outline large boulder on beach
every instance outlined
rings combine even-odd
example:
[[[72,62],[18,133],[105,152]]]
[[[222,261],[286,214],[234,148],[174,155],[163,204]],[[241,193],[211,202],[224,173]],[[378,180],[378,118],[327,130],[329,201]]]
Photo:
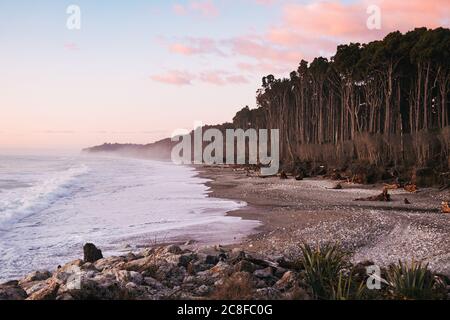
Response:
[[[20,280],[19,285],[20,285],[31,282],[42,281],[49,279],[52,275],[51,272],[47,271],[34,271],[26,276],[26,277]]]
[[[84,262],[88,262],[93,263],[103,258],[102,251],[95,246],[95,245],[91,243],[86,243],[83,248],[84,252]]]
[[[38,301],[47,300],[55,300],[57,296],[57,293],[60,287],[60,282],[55,278],[47,282],[45,286],[41,289],[31,294],[27,299],[28,300],[40,300]]]

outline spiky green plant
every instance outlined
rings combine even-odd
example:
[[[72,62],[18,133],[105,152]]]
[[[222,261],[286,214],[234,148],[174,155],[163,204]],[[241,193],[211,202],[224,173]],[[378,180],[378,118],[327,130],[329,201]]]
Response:
[[[439,293],[443,285],[439,278],[435,277],[428,268],[428,264],[424,265],[421,263],[413,261],[410,264],[399,261],[398,265],[391,265],[388,270],[387,279],[389,284],[392,297],[396,299],[415,300],[426,300],[439,299]]]
[[[349,266],[348,259],[348,255],[341,249],[339,245],[330,245],[318,246],[315,250],[309,244],[304,244],[300,247],[303,255],[302,260],[305,275],[305,279],[313,292],[316,299],[329,299],[333,298],[333,291],[341,276],[341,271]],[[344,290],[342,285],[340,291]]]
[[[334,300],[358,300],[363,299],[364,294],[365,290],[365,283],[361,282],[357,283],[354,279],[352,273],[345,275],[344,272],[341,272],[337,281],[331,284],[331,288],[332,292],[331,299]]]

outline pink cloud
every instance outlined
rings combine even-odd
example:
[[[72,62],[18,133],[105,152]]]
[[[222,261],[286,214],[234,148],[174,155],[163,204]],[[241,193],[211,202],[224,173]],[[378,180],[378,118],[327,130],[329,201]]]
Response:
[[[205,54],[211,53],[215,53],[219,55],[223,55],[223,52],[219,49],[215,40],[208,38],[188,38],[180,42],[176,42],[168,45],[171,52],[184,55]]]
[[[231,84],[242,84],[249,83],[249,80],[245,77],[241,75],[231,75],[233,76],[228,76],[226,79],[227,82]]]
[[[201,1],[191,1],[190,6],[193,11],[197,12],[206,17],[214,17],[218,15],[219,14],[219,10],[217,8],[211,0],[205,0]]]
[[[185,15],[189,13],[196,13],[202,16],[207,17],[214,17],[219,15],[219,10],[211,0],[200,0],[198,1],[190,1],[188,4],[184,5],[177,3],[172,6],[173,12],[178,15]]]
[[[151,80],[155,81],[168,84],[181,86],[186,85],[191,85],[192,81],[195,76],[187,72],[183,71],[174,70],[170,70],[165,73],[151,76]]]
[[[184,85],[192,85],[195,80],[198,82],[220,86],[240,84],[248,83],[248,80],[244,76],[230,73],[230,72],[218,70],[209,70],[200,72],[196,74],[190,72],[177,70],[171,70],[164,73],[151,76],[151,79],[154,81],[163,83],[171,85],[183,86]]]
[[[184,15],[188,12],[187,11],[186,7],[180,4],[174,4],[172,8],[175,13],[175,14],[180,15]]]
[[[253,58],[259,61],[272,61],[282,63],[289,63],[289,64],[298,62],[302,55],[300,51],[295,48],[278,47],[272,43],[263,39],[259,39],[254,37],[242,37],[229,40],[232,52],[239,55],[248,57]]]
[[[248,83],[248,79],[241,75],[237,75],[229,74],[231,73],[224,71],[216,70],[214,71],[209,71],[201,73],[199,77],[200,81],[205,82],[203,83],[213,84],[219,86],[229,85],[234,84],[243,84]]]
[[[318,56],[331,57],[334,53],[338,44],[347,43],[351,41],[368,42],[376,39],[380,39],[390,32],[398,30],[405,32],[416,27],[424,27],[434,28],[440,26],[448,26],[450,13],[450,2],[446,0],[430,0],[426,1],[418,0],[401,1],[389,0],[363,0],[350,2],[341,0],[299,2],[270,0],[247,0],[257,5],[280,5],[281,15],[277,22],[266,29],[251,35],[240,35],[227,39],[199,38],[185,38],[172,43],[165,44],[171,52],[187,56],[212,54],[232,58],[237,70],[248,74],[265,73],[284,74],[289,71],[295,69],[301,59],[311,60]],[[186,7],[191,11],[196,11],[205,16],[212,16],[218,13],[212,1],[191,1]],[[231,77],[236,76],[215,72],[204,72],[198,75],[198,80],[202,82],[223,85],[229,82]],[[369,16],[367,10],[370,5],[380,6],[381,12],[382,26],[381,30],[370,30],[366,27]],[[248,79],[233,78],[234,82],[244,81]]]
[[[305,4],[286,4],[283,9],[283,25],[284,33],[274,36],[284,41],[290,41],[289,37],[300,35],[333,37],[345,40],[369,41],[382,36],[392,31],[399,30],[404,32],[417,27],[427,27],[434,28],[440,26],[449,13],[450,4],[449,0],[430,0],[426,1],[418,0],[401,1],[383,0],[366,0],[358,2],[346,3],[336,0],[331,1],[324,1]],[[366,25],[368,17],[367,8],[371,5],[377,5],[381,10],[382,30],[369,30]],[[290,33],[285,31],[290,29]]]

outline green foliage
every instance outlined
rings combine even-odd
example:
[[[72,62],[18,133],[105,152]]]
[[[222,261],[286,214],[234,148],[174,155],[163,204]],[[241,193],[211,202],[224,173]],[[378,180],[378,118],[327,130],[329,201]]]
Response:
[[[348,254],[343,251],[339,245],[325,245],[314,249],[307,244],[301,245],[303,267],[307,284],[309,285],[316,299],[331,299],[344,300],[357,299],[362,298],[363,284],[357,284],[352,278],[351,273],[346,274],[346,270],[351,266],[348,260]]]
[[[394,299],[417,300],[432,300],[441,298],[441,292],[443,285],[439,278],[435,277],[428,268],[428,264],[426,265],[413,261],[409,264],[405,264],[400,261],[398,265],[391,265],[388,271],[388,279],[391,295]]]
[[[358,282],[354,279],[352,274],[345,275],[341,272],[337,281],[332,287],[332,291],[331,300],[359,300],[363,299],[366,287],[364,282]]]

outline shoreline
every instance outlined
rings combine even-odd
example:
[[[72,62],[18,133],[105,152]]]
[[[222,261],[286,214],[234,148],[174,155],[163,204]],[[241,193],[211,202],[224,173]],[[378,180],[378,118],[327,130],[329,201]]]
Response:
[[[240,242],[228,247],[273,257],[285,256],[294,258],[299,255],[299,245],[305,242],[313,244],[338,243],[353,254],[352,262],[371,261],[383,267],[399,261],[421,261],[429,264],[432,270],[450,276],[450,216],[440,213],[440,203],[450,197],[450,192],[431,188],[421,189],[414,193],[401,190],[390,190],[392,202],[361,202],[353,200],[363,197],[378,195],[383,188],[382,184],[364,185],[342,182],[343,190],[333,190],[333,186],[339,182],[318,178],[314,178],[297,181],[295,179],[281,180],[277,177],[264,178],[253,176],[243,169],[220,166],[196,166],[199,177],[212,180],[206,184],[211,189],[208,196],[247,202],[247,207],[226,213],[230,216],[236,216],[246,220],[257,220],[263,224]],[[411,204],[405,204],[406,198]]]
[[[426,188],[414,194],[399,190],[391,191],[392,202],[357,202],[355,198],[379,194],[381,185],[365,186],[341,182],[344,188],[335,191],[331,188],[336,182],[319,178],[315,178],[298,181],[294,179],[282,180],[278,177],[260,178],[241,168],[201,166],[195,168],[198,176],[207,180],[208,197],[246,202],[247,206],[225,214],[247,220],[258,221],[262,224],[240,241],[224,246],[187,241],[188,235],[176,242],[152,243],[129,250],[120,255],[103,257],[95,245],[89,244],[95,254],[84,251],[84,257],[59,266],[52,271],[35,271],[18,280],[0,284],[0,300],[87,300],[91,299],[112,300],[187,300],[210,299],[241,300],[314,300],[314,292],[299,269],[300,245],[307,243],[309,245],[339,243],[346,252],[353,253],[349,261],[358,279],[365,279],[366,266],[376,264],[385,272],[390,263],[413,260],[427,262],[432,272],[449,284],[450,266],[450,216],[438,213],[436,204],[449,193]],[[383,289],[374,296],[385,299],[387,293]],[[406,197],[412,201],[408,206],[400,200]],[[245,289],[233,295],[235,286]],[[444,296],[450,298],[448,285]]]

